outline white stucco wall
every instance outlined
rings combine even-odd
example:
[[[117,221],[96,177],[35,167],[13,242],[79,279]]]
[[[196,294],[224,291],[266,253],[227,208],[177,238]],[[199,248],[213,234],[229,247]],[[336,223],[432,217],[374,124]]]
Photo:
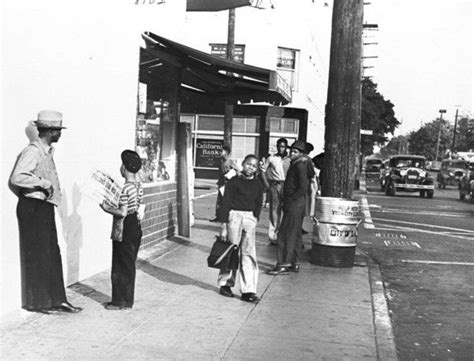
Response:
[[[175,0],[163,5],[135,5],[135,0],[66,1],[56,0],[3,0],[2,71],[1,196],[1,264],[2,314],[20,306],[20,276],[17,222],[15,212],[17,199],[7,188],[7,180],[17,155],[28,142],[25,131],[28,121],[35,119],[38,110],[53,109],[63,112],[66,129],[56,147],[55,159],[64,195],[63,204],[57,210],[56,218],[65,278],[69,284],[108,268],[111,262],[110,217],[80,192],[80,185],[94,166],[109,171],[119,178],[120,153],[124,148],[134,148],[139,46],[142,42],[140,34],[147,29],[168,37],[179,34],[184,17],[185,0]]]

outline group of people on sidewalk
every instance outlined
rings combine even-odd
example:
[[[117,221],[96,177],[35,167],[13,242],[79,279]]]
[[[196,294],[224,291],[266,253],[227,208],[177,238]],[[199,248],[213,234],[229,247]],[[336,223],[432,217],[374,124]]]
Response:
[[[17,215],[19,227],[22,292],[22,308],[29,311],[47,314],[58,312],[77,313],[83,310],[68,302],[65,291],[60,250],[58,244],[54,207],[59,206],[61,201],[61,189],[53,158],[54,150],[53,144],[60,140],[62,129],[62,113],[55,111],[45,110],[39,112],[37,118],[33,123],[37,129],[37,136],[19,155],[9,179],[10,189],[18,196]],[[117,206],[104,201],[100,206],[104,211],[113,215],[114,219],[111,282],[112,280],[112,300],[103,305],[107,310],[118,310],[132,308],[134,301],[134,288],[136,269],[135,263],[140,245],[142,233],[138,211],[143,195],[143,190],[136,174],[141,169],[141,159],[135,151],[126,150],[121,153],[122,164],[120,170],[125,181]]]
[[[236,270],[221,269],[217,278],[221,294],[228,297],[234,297],[232,290],[238,274],[242,294],[241,299],[247,302],[258,302],[257,292],[258,268],[255,239],[256,229],[262,207],[264,193],[267,192],[270,204],[270,216],[268,234],[270,243],[277,245],[277,263],[268,273],[275,276],[300,271],[299,259],[302,246],[302,224],[308,208],[307,204],[313,199],[316,186],[314,164],[307,154],[311,149],[310,144],[300,140],[295,141],[288,150],[288,141],[282,138],[277,141],[277,153],[269,157],[265,162],[259,161],[256,155],[250,154],[244,158],[241,170],[230,158],[230,147],[223,146],[215,221],[221,222],[221,236],[240,247],[240,267]],[[37,137],[20,153],[9,179],[10,188],[18,196],[17,215],[19,227],[22,292],[22,307],[29,311],[47,314],[58,312],[78,313],[83,309],[68,302],[65,291],[60,250],[58,244],[54,207],[60,206],[61,198],[61,189],[53,158],[54,150],[53,144],[60,140],[62,129],[62,114],[56,111],[46,110],[38,113],[37,120],[33,122],[37,129]],[[141,159],[135,151],[126,150],[121,153],[120,172],[125,181],[117,204],[111,204],[105,201],[99,206],[106,212],[113,215],[111,280],[112,284],[112,299],[103,306],[108,310],[120,310],[132,308],[134,301],[134,294],[137,256],[142,236],[141,226],[143,189],[136,174],[141,168]]]
[[[223,150],[223,163],[227,165],[221,167],[218,184],[219,192],[216,207],[216,219],[210,220],[222,222],[221,236],[226,237],[229,242],[240,246],[240,266],[238,270],[221,269],[218,276],[218,283],[222,296],[234,297],[232,290],[238,273],[242,300],[248,302],[258,302],[257,292],[258,268],[256,249],[256,228],[261,211],[264,191],[269,199],[270,209],[268,236],[270,244],[277,245],[277,261],[275,267],[267,272],[272,275],[281,275],[300,271],[299,261],[302,248],[302,226],[305,215],[311,215],[310,206],[317,190],[316,174],[312,159],[307,154],[313,149],[310,144],[300,140],[295,141],[288,150],[288,141],[281,137],[277,142],[277,153],[267,158],[265,162],[261,161],[253,154],[247,155],[242,162],[242,169],[235,177],[233,173],[237,173],[236,166],[229,161],[230,147]]]

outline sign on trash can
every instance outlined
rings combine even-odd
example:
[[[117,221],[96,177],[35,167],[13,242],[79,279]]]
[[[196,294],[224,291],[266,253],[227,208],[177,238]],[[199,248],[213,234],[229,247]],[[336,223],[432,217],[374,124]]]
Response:
[[[360,223],[359,205],[357,201],[353,201],[340,198],[326,197],[318,197],[316,200],[315,215],[314,219],[315,221],[310,261],[314,264],[325,266],[338,267],[353,267],[358,233],[358,227]]]

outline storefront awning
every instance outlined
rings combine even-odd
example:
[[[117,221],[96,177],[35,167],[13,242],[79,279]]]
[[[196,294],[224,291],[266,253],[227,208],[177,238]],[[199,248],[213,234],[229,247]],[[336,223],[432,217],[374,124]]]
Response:
[[[181,68],[180,81],[182,89],[210,97],[235,103],[266,102],[275,105],[285,105],[291,101],[291,89],[286,81],[275,71],[248,65],[212,56],[206,53],[172,41],[152,33],[146,32],[142,35],[146,43],[140,67],[141,75],[156,78],[166,79],[170,67]]]

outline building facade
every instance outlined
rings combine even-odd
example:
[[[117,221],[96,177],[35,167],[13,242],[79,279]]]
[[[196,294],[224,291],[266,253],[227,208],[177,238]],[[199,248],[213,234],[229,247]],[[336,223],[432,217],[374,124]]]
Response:
[[[66,283],[71,284],[111,267],[110,216],[102,212],[97,203],[83,192],[84,185],[94,169],[101,169],[119,180],[120,154],[123,149],[136,149],[146,163],[141,175],[145,185],[146,217],[143,223],[143,248],[179,233],[186,235],[189,206],[177,200],[190,193],[187,169],[193,169],[187,159],[196,158],[197,150],[191,156],[190,146],[202,139],[213,140],[220,130],[212,129],[219,114],[180,110],[180,103],[185,104],[184,99],[169,86],[168,98],[158,96],[141,81],[141,54],[147,46],[143,33],[151,32],[208,53],[221,51],[226,38],[226,13],[207,14],[211,22],[199,18],[202,14],[186,13],[186,0],[165,1],[111,0],[68,2],[58,0],[26,1],[7,0],[3,2],[2,67],[1,178],[1,211],[2,313],[20,307],[20,274],[18,244],[18,231],[15,212],[17,199],[7,188],[7,181],[17,156],[32,136],[31,122],[41,109],[53,109],[63,112],[66,129],[56,147],[55,158],[63,193],[63,201],[55,212]],[[245,63],[273,70],[280,69],[293,84],[293,102],[288,107],[307,111],[308,140],[322,149],[323,129],[324,104],[329,42],[321,48],[314,46],[319,41],[312,35],[303,36],[309,24],[324,28],[322,18],[329,25],[331,7],[322,2],[307,0],[301,10],[306,15],[299,20],[284,16],[284,8],[290,6],[288,1],[273,2],[283,15],[270,14],[254,8],[237,8],[236,43],[245,45]],[[261,137],[261,125],[254,119],[302,116],[298,110],[278,112],[271,106],[264,116],[256,107],[255,118],[244,107],[236,112],[235,137],[245,135],[244,148],[250,150],[256,143],[248,139]],[[269,129],[288,135],[301,131],[301,124],[271,120]],[[315,19],[306,12],[306,6],[314,10]],[[258,19],[259,26],[252,25],[252,19]],[[215,29],[222,29],[217,37]]]

